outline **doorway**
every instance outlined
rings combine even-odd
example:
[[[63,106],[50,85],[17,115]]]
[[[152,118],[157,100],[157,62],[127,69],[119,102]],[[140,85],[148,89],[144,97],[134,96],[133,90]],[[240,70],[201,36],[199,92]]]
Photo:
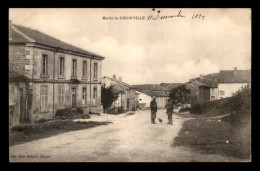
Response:
[[[127,110],[129,110],[130,106],[130,99],[127,99]]]
[[[25,102],[23,88],[19,88],[19,93],[20,99],[19,100],[19,104],[20,112],[19,110],[20,114],[20,119],[19,117],[20,123],[26,122],[25,121],[26,118],[25,113]]]
[[[72,107],[76,107],[76,88],[71,88],[71,95],[72,103]]]

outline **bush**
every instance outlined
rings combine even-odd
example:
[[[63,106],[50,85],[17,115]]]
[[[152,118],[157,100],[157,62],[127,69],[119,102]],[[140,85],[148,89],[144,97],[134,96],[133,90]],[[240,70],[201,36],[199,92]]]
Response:
[[[62,117],[71,117],[78,114],[80,112],[84,113],[83,112],[83,110],[78,108],[76,109],[71,108],[68,108],[64,109],[58,109],[56,112],[55,116]]]
[[[203,105],[199,104],[195,104],[190,108],[190,112],[194,114],[202,114],[204,110],[203,109]]]
[[[71,109],[67,108],[65,109],[58,109],[56,112],[55,116],[64,116],[65,117],[72,116],[72,114]]]
[[[191,110],[191,108],[187,107],[186,108],[182,108],[178,111],[181,112],[186,112]]]
[[[83,114],[83,109],[81,108],[77,108],[77,113],[82,114]]]
[[[124,113],[125,111],[122,106],[120,107],[118,107],[118,113]]]
[[[241,114],[244,115],[246,114],[249,115],[251,114],[251,88],[249,85],[242,88],[235,93],[234,93],[232,97],[230,97],[213,101],[202,103],[197,103],[193,104],[190,110],[191,113],[196,114],[209,113],[214,114],[219,113],[224,114],[231,113],[232,117],[235,117],[231,120],[239,120]]]
[[[47,120],[43,118],[35,122],[38,123],[44,123],[48,121],[49,120]]]

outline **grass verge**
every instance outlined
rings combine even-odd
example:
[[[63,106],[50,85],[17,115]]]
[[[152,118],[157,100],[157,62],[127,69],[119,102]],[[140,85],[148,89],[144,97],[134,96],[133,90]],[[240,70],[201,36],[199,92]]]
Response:
[[[180,132],[178,136],[174,141],[174,146],[185,146],[190,147],[196,151],[201,153],[212,154],[218,154],[226,156],[230,156],[241,159],[251,159],[251,118],[243,119],[243,122],[234,124],[230,124],[230,122],[224,120],[214,119],[201,119],[197,118],[199,119],[194,119],[184,122],[183,127]]]
[[[60,120],[58,121],[57,121],[41,123],[19,126],[9,129],[9,145],[11,146],[24,143],[43,138],[45,138],[62,133],[79,130],[90,128],[102,125],[106,125],[112,122],[97,122],[93,121],[83,122],[66,121]]]

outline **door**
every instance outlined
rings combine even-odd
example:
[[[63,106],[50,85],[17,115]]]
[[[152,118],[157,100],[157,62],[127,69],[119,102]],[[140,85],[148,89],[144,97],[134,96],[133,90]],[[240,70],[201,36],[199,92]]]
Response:
[[[24,114],[25,116],[24,112],[25,104],[24,106],[23,92],[23,88],[19,88],[20,101],[19,105],[21,106],[19,106],[20,110],[20,119],[19,117],[20,123],[24,122],[24,116],[25,118]]]
[[[72,92],[71,96],[72,102],[72,107],[76,107],[76,88],[71,88],[71,92]]]
[[[129,110],[130,100],[131,99],[127,99],[127,110]]]

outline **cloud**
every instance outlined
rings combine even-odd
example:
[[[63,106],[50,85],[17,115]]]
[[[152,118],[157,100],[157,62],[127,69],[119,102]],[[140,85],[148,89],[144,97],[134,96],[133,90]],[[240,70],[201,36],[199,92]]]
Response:
[[[64,41],[92,52],[105,56],[106,58],[103,62],[103,69],[102,74],[108,76],[115,74],[122,77],[124,81],[130,84],[160,83],[163,82],[185,82],[192,78],[197,77],[201,74],[217,73],[221,69],[232,69],[236,66],[239,69],[250,69],[251,65],[251,29],[250,10],[236,9],[183,9],[182,12],[186,15],[185,19],[177,19],[153,21],[108,21],[100,19],[104,16],[146,15],[150,14],[151,10],[145,9],[58,9],[11,9],[10,17],[14,23],[37,29]],[[195,12],[200,12],[206,15],[205,20],[192,20],[188,17]],[[180,9],[162,9],[161,15],[171,15]]]

